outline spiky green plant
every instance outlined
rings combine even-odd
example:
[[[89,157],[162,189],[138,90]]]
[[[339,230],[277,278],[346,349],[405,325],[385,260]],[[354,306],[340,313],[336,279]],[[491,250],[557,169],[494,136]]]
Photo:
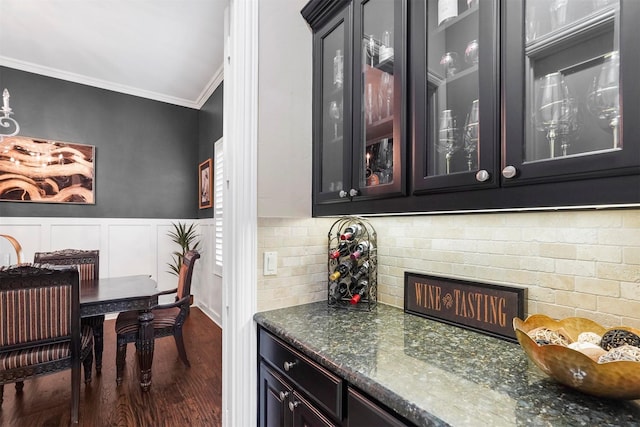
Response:
[[[176,276],[179,276],[183,258],[186,253],[190,250],[198,250],[200,243],[199,236],[196,232],[195,226],[193,223],[187,226],[186,224],[178,222],[179,223],[172,223],[173,230],[169,231],[168,234],[172,241],[180,246],[180,251],[176,251],[172,253],[172,263],[167,263],[170,268],[168,272]]]

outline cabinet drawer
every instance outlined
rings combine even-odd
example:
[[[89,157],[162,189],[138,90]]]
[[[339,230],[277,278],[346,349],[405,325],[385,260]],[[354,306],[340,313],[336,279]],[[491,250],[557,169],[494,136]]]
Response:
[[[356,391],[352,388],[348,386],[348,416],[347,427],[369,427],[373,426],[380,427],[407,427],[412,425],[404,422],[393,416],[386,410],[368,398]]]
[[[338,420],[342,420],[343,381],[341,379],[262,329],[260,329],[259,340],[260,356],[271,365],[287,379],[293,383],[317,404]]]

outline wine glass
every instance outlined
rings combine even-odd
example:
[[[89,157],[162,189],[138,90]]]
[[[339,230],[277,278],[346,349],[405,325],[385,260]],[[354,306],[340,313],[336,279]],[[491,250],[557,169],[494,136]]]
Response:
[[[452,110],[448,109],[442,111],[440,115],[439,128],[439,135],[437,147],[438,151],[445,154],[446,166],[446,173],[450,174],[450,164],[452,156],[458,149],[457,137],[458,131],[456,127],[456,121],[454,116]]]
[[[338,127],[340,116],[340,109],[338,105],[337,101],[331,101],[329,109],[329,115],[334,125],[334,139],[338,139]]]
[[[446,77],[453,77],[458,70],[458,54],[455,52],[447,52],[441,57],[440,64],[443,68],[445,72]]]
[[[376,50],[376,43],[373,35],[370,35],[365,38],[365,45],[367,57],[370,59],[370,66],[372,67],[374,66],[374,62]]]
[[[617,50],[606,55],[598,76],[595,78],[587,98],[587,104],[589,109],[599,120],[602,125],[607,127],[613,132],[613,149],[618,148],[619,142],[620,106],[619,97],[619,54]]]
[[[467,160],[468,170],[471,171],[474,164],[474,160],[473,155],[478,151],[479,129],[479,103],[477,99],[472,102],[471,107],[466,119],[464,127],[464,150],[467,156]]]
[[[550,8],[551,16],[552,29],[554,30],[560,28],[566,24],[567,12],[567,6],[568,0],[552,0]]]
[[[386,117],[390,117],[392,114],[392,107],[393,85],[393,81],[390,74],[384,71],[381,76],[380,93],[381,91],[383,100],[380,105],[381,111],[384,105]]]
[[[479,46],[478,41],[474,39],[469,42],[465,50],[465,62],[470,65],[478,64],[478,56]]]
[[[546,137],[549,143],[550,154],[550,158],[555,158],[555,145],[558,139],[561,143],[562,154],[566,156],[568,145],[568,136],[577,130],[577,107],[574,100],[570,97],[569,92],[562,73],[558,72],[554,72],[546,75],[542,78],[538,95],[535,121],[537,129],[546,132]]]
[[[365,102],[365,111],[367,123],[371,125],[374,120],[374,116],[377,112],[376,105],[378,99],[377,96],[374,96],[373,86],[371,82],[366,85]]]

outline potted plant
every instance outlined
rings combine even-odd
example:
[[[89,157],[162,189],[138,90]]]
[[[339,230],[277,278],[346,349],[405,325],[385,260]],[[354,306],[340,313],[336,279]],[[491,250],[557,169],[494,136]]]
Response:
[[[168,263],[170,269],[168,272],[176,276],[179,276],[183,258],[186,253],[190,250],[198,250],[200,243],[198,234],[193,223],[187,226],[186,224],[178,222],[179,223],[172,223],[173,230],[169,231],[168,234],[172,241],[180,246],[180,251],[177,250],[172,253],[172,263]]]

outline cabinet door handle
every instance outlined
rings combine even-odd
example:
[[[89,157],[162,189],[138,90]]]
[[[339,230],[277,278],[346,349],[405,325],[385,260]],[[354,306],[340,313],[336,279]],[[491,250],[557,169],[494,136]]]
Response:
[[[344,198],[347,197],[347,192],[343,190],[340,190],[339,195],[340,198]]]
[[[290,401],[288,405],[291,412],[293,412],[295,409],[300,403],[299,401]]]
[[[284,401],[289,395],[289,392],[285,391],[281,391],[280,390],[279,395],[280,400]]]
[[[296,361],[290,362],[285,361],[283,365],[285,371],[287,371],[287,372],[294,367],[297,363]]]
[[[482,182],[483,182],[487,181],[490,177],[490,175],[488,171],[484,170],[478,170],[475,176],[477,181]]]
[[[508,165],[510,166],[506,166],[502,171],[502,173],[503,177],[508,179],[513,178],[517,175],[517,170],[514,166]]]
[[[360,192],[356,189],[352,188],[351,190],[350,188],[349,195],[352,197],[357,196],[359,193]]]

